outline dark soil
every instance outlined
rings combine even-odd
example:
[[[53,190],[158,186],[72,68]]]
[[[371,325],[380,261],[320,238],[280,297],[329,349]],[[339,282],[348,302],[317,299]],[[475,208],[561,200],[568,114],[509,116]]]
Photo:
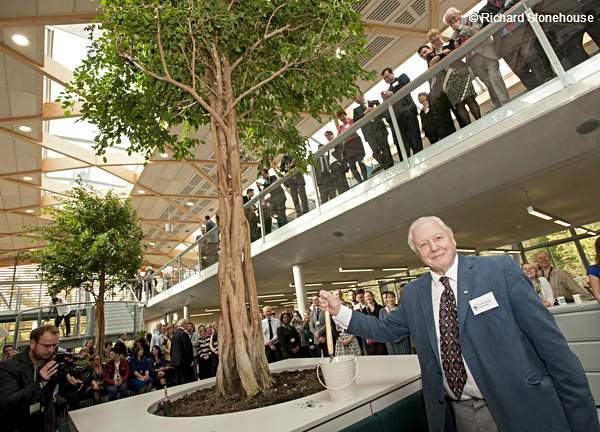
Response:
[[[314,368],[305,370],[288,371],[272,374],[273,384],[272,390],[267,393],[262,393],[251,399],[246,399],[239,396],[222,397],[217,394],[214,387],[196,391],[176,400],[171,402],[169,417],[178,417],[204,416],[236,412],[259,408],[289,401],[311,395],[324,390],[318,380]],[[161,410],[155,414],[163,415]]]

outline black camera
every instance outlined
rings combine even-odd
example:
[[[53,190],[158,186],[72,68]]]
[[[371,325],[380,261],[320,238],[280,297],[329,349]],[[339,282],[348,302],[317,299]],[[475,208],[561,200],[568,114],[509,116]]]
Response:
[[[375,100],[371,100],[373,101],[368,101],[368,107],[374,107],[380,104],[379,103],[379,102]]]

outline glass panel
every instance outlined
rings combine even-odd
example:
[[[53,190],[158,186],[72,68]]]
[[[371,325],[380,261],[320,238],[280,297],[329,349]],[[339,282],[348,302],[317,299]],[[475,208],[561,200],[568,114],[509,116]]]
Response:
[[[217,226],[204,233],[199,240],[200,244],[200,248],[202,256],[201,266],[203,271],[218,261],[219,245],[219,231]]]
[[[507,24],[491,35],[472,46],[467,55],[452,63],[428,81],[428,90],[418,93],[419,119],[425,142],[425,150],[414,157],[414,165],[465,139],[482,131],[488,126],[512,116],[542,100],[546,95],[538,94],[530,99],[518,97],[556,77],[529,22]],[[470,39],[478,36],[479,31],[464,18],[459,31],[449,30],[450,41],[445,42],[441,34],[433,30],[429,31],[429,43],[419,48],[418,54],[430,69],[465,44],[472,45]],[[411,139],[406,129],[409,116],[416,117],[415,110],[409,111],[407,107],[403,113],[395,109],[404,142]],[[392,84],[401,82],[401,77],[394,78]],[[405,106],[411,105],[406,97]],[[406,146],[414,154],[412,146]],[[482,31],[488,31],[485,26]]]
[[[595,243],[599,236],[594,236],[580,240],[585,253],[590,264],[600,264],[597,260],[595,247]],[[592,227],[592,224],[586,226]],[[600,224],[595,224],[596,226]],[[599,227],[594,229],[600,228]]]
[[[181,259],[182,277],[182,281],[197,274],[198,272],[198,251],[197,247],[193,247],[188,251],[181,255]]]
[[[555,267],[563,269],[567,271],[580,282],[582,282],[582,277],[585,277],[586,272],[578,253],[574,241],[546,248],[541,248],[526,252],[527,262],[535,263],[535,255],[542,250],[549,250],[550,252],[552,263]]]
[[[531,9],[538,14],[538,20],[564,69],[568,70],[582,63],[598,53],[600,44],[600,3],[596,0],[544,0]]]
[[[262,209],[265,224],[266,232],[269,233],[285,225],[289,222],[288,213],[290,213],[295,212],[293,205],[291,198],[287,194],[283,184],[278,184],[265,196]],[[256,183],[261,191],[274,184],[279,178],[272,169],[268,170],[264,169]],[[295,186],[299,180],[292,180]],[[296,214],[294,213],[291,218],[295,220]]]

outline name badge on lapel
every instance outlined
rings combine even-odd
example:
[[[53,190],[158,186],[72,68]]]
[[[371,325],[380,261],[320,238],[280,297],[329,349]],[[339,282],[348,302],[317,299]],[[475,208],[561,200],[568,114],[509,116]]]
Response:
[[[469,301],[472,311],[475,316],[479,314],[498,307],[499,306],[492,291]]]

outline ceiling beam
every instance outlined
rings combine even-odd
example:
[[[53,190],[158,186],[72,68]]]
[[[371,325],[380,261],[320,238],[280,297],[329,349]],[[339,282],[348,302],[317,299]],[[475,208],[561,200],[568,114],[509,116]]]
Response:
[[[84,24],[94,22],[99,12],[87,12],[89,13],[65,14],[61,15],[15,16],[6,16],[0,17],[0,27],[15,27],[36,26],[57,25],[80,24]]]
[[[432,29],[436,28],[439,29],[440,23],[440,19],[439,0],[429,0],[430,22],[429,26]]]
[[[8,117],[0,118],[0,124],[5,123],[21,123],[31,121],[47,121],[65,118],[79,117],[82,115],[80,110],[82,103],[76,102],[74,107],[71,108],[68,116],[64,115],[65,111],[60,102],[44,102],[42,108],[42,113],[32,115]]]
[[[143,194],[138,194],[140,193],[135,194],[131,193],[129,197],[136,198],[146,198],[160,196],[160,197],[164,196],[173,198],[190,199],[218,199],[218,195],[207,195],[185,194],[172,194],[168,193],[160,194],[147,193]]]
[[[72,188],[72,186],[64,183],[49,179],[42,179],[42,183],[43,184],[39,185],[33,182],[26,181],[12,178],[1,178],[0,181],[7,181],[18,184],[22,186],[31,188],[63,196],[67,196],[66,192]]]
[[[367,33],[379,34],[383,34],[391,36],[400,37],[406,37],[416,39],[426,39],[427,32],[425,31],[402,27],[383,24],[366,23],[366,29]]]
[[[188,165],[192,167],[199,175],[215,187],[219,187],[216,181],[210,176],[200,169],[197,165],[186,160],[186,162],[189,162]]]
[[[178,223],[185,224],[203,224],[205,220],[197,219],[189,219],[185,220],[177,219],[179,220],[169,219],[155,219],[141,218],[137,218],[144,223],[153,224],[158,224],[162,225],[169,222],[174,224]]]
[[[38,169],[34,170],[22,171],[20,171],[5,173],[0,174],[0,179],[5,178],[17,177],[34,175],[38,174],[42,172],[42,170]]]
[[[10,57],[26,66],[56,82],[64,86],[67,83],[73,79],[73,72],[49,57],[45,56],[43,65],[38,64],[38,63],[14,49],[1,42],[0,43],[0,51]]]

